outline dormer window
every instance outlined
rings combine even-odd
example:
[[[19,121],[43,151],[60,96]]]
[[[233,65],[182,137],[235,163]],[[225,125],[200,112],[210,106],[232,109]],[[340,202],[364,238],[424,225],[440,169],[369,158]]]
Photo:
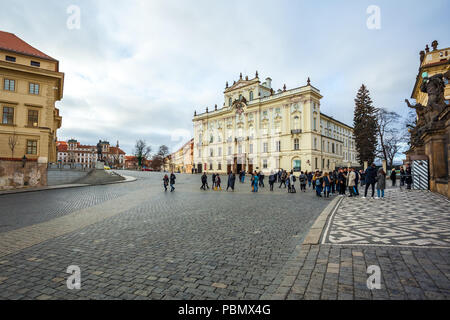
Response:
[[[253,101],[254,97],[253,91],[250,91],[249,98],[250,101]]]
[[[40,67],[40,62],[32,61],[31,62],[31,66],[38,67]]]
[[[16,62],[16,58],[11,56],[6,56],[5,59],[6,61],[11,62]]]
[[[232,104],[232,99],[230,96],[229,101],[229,105],[231,108]]]

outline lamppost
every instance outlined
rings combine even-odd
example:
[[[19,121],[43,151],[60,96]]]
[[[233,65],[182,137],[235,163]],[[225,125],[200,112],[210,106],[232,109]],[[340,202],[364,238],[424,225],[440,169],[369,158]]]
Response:
[[[27,160],[26,155],[24,155],[24,157],[22,159],[23,168],[25,168]]]

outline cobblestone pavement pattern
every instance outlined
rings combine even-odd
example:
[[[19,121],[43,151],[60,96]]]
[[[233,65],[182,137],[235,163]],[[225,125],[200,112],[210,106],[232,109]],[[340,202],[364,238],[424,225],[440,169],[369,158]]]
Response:
[[[200,191],[200,176],[178,175],[175,193],[163,193],[162,188],[162,174],[127,172],[126,175],[136,176],[139,181],[123,184],[6,195],[0,196],[2,207],[0,214],[0,299],[257,299],[271,297],[282,282],[281,272],[317,217],[331,201],[315,198],[313,192],[290,194],[276,186],[275,193],[269,195],[268,186],[260,193],[252,195],[248,182],[244,185],[237,183],[236,193]],[[67,290],[67,269],[71,264],[81,268],[81,290]]]
[[[449,222],[450,212],[448,199],[428,192],[393,189],[387,191],[385,199],[359,199],[345,198],[332,217],[320,244],[298,246],[282,271],[283,278],[272,299],[388,299],[398,300],[409,299],[450,299],[450,275]],[[370,265],[380,267],[380,289],[368,290],[367,281],[369,276],[367,272]]]

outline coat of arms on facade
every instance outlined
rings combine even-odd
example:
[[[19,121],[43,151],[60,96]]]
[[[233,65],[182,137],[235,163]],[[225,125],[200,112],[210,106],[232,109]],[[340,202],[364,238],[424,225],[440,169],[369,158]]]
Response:
[[[244,113],[244,109],[246,105],[246,99],[243,97],[239,98],[241,99],[236,100],[233,104],[233,105],[235,109],[237,114],[241,116]]]

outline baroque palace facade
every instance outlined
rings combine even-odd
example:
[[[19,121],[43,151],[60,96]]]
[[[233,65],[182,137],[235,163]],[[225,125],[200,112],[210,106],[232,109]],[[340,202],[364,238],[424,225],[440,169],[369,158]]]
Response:
[[[1,113],[0,130],[0,160],[19,160],[25,156],[29,160],[44,164],[51,162],[56,162],[56,151],[57,129],[61,128],[62,119],[57,108],[55,108],[55,102],[61,100],[63,96],[64,74],[59,71],[59,62],[31,46],[13,34],[0,31],[0,109]]]
[[[194,128],[194,166],[196,172],[214,172],[223,173],[260,170],[267,174],[274,170],[282,169],[298,171],[332,170],[338,167],[359,166],[353,134],[353,128],[322,113],[320,101],[322,97],[319,90],[312,86],[309,79],[307,85],[289,90],[285,88],[276,92],[272,89],[272,79],[268,78],[262,84],[257,72],[255,78],[251,79],[242,77],[231,86],[226,85],[223,108],[219,109],[215,106],[214,110],[207,110],[202,115],[195,112],[193,120]]]

